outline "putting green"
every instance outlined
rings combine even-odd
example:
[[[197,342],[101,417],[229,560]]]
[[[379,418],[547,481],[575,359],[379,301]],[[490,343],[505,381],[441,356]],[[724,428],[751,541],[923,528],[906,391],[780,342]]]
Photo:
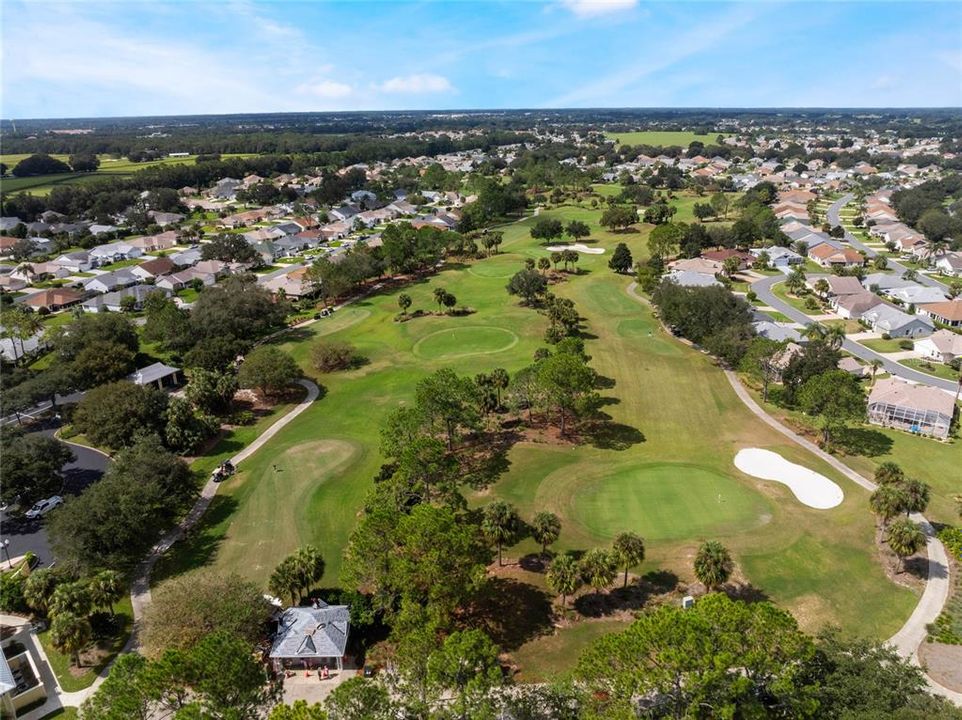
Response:
[[[630,466],[614,472],[586,478],[576,498],[572,497],[570,511],[574,519],[596,536],[608,539],[623,531],[634,531],[651,540],[670,540],[719,537],[747,530],[765,523],[771,516],[772,508],[763,497],[727,476],[702,466],[677,463],[654,463]]]
[[[510,330],[494,326],[463,326],[434,332],[420,339],[413,347],[413,351],[416,356],[429,360],[450,359],[474,355],[499,353],[514,347],[519,341],[518,336]]]
[[[481,262],[476,263],[468,268],[468,273],[482,278],[501,279],[505,279],[509,278],[522,269],[525,256],[514,254],[489,258]]]

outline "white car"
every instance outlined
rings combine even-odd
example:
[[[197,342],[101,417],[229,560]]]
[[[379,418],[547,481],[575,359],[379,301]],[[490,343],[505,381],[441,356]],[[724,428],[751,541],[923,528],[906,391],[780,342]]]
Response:
[[[29,510],[25,514],[25,518],[33,520],[43,516],[63,503],[63,498],[60,496],[52,496],[52,497],[39,501]]]

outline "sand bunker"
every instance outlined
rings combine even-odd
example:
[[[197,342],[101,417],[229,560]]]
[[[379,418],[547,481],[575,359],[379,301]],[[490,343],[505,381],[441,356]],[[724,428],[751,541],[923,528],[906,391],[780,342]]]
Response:
[[[841,503],[844,497],[842,489],[834,482],[824,476],[799,465],[789,462],[775,452],[756,448],[741,449],[735,457],[734,464],[741,471],[754,477],[786,484],[800,502],[810,507],[818,509],[827,509],[835,507]]]
[[[546,249],[553,252],[558,252],[566,250],[573,250],[580,253],[591,254],[602,254],[606,251],[602,248],[593,248],[580,243],[574,243],[576,244],[562,245],[558,245],[548,246]]]

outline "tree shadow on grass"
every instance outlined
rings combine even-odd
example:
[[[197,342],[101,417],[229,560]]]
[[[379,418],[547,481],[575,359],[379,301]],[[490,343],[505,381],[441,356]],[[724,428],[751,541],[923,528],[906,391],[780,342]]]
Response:
[[[586,441],[596,448],[610,450],[626,450],[635,445],[646,441],[645,435],[638,429],[625,424],[614,422],[610,420],[601,420],[587,424],[584,428],[582,434]]]
[[[552,625],[552,613],[551,598],[546,592],[527,583],[511,578],[496,577],[491,579],[485,591],[479,599],[477,620],[486,630],[494,642],[507,651],[514,651],[532,639],[551,631]]]
[[[905,559],[903,566],[903,572],[921,580],[927,580],[929,575],[929,562],[926,555],[918,555]],[[936,573],[939,571],[936,567]]]
[[[876,457],[890,453],[894,443],[892,439],[879,431],[867,428],[848,428],[836,434],[835,443],[848,454],[869,457]]]
[[[595,380],[595,389],[610,389],[615,387],[616,383],[615,379],[598,374]]]
[[[578,613],[585,617],[597,618],[609,616],[620,612],[641,610],[655,597],[673,591],[677,585],[678,579],[673,573],[666,571],[653,571],[640,578],[632,579],[627,586],[620,586],[605,592],[590,592],[582,595],[575,599],[573,606]]]
[[[742,601],[746,603],[751,603],[764,602],[770,600],[768,594],[750,583],[734,583],[723,586],[723,591],[730,599]]]
[[[225,537],[219,526],[229,520],[238,508],[238,501],[232,496],[218,494],[214,496],[199,522],[174,544],[166,556],[157,564],[152,573],[152,583],[157,583],[185,572],[210,565]]]

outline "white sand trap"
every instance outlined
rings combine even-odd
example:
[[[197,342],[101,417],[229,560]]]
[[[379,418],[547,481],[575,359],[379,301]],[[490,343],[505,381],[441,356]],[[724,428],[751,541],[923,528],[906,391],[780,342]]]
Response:
[[[606,251],[602,248],[593,248],[580,243],[574,243],[576,244],[562,245],[558,245],[548,246],[546,249],[553,252],[557,251],[572,250],[582,253],[589,254],[602,254]]]
[[[788,486],[799,501],[807,506],[818,509],[828,509],[838,506],[844,498],[843,490],[834,482],[820,474],[786,460],[775,452],[756,448],[741,449],[735,457],[734,463],[737,468],[748,475],[766,480],[779,482]]]

